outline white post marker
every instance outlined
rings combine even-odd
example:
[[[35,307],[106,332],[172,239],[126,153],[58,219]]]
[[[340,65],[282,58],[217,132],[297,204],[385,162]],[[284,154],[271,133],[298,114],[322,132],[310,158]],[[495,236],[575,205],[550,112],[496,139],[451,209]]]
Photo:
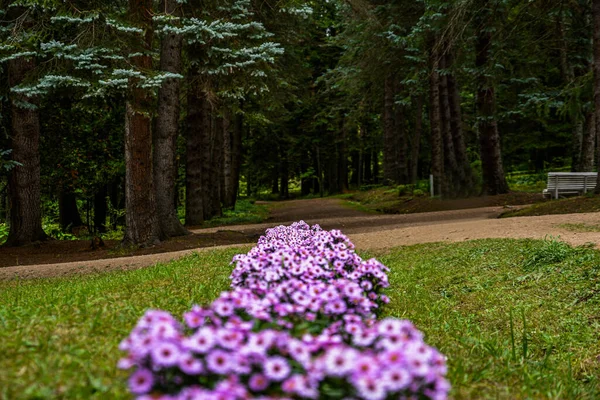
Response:
[[[431,197],[433,197],[435,196],[434,189],[434,178],[433,174],[430,174],[430,189]]]

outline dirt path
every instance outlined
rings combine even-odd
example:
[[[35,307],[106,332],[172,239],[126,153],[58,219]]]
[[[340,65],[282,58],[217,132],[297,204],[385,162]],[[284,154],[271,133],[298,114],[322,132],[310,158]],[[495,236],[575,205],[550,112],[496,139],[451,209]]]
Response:
[[[522,217],[502,219],[497,218],[504,209],[500,207],[489,207],[472,209],[397,215],[378,215],[365,213],[343,205],[342,200],[327,198],[324,199],[298,200],[275,204],[269,222],[264,224],[221,227],[195,230],[194,234],[207,236],[226,233],[243,239],[238,244],[234,243],[218,246],[116,258],[35,265],[8,266],[0,269],[0,279],[51,277],[141,268],[159,262],[166,262],[183,256],[192,252],[241,245],[248,245],[248,238],[255,238],[267,228],[284,223],[288,223],[302,219],[311,224],[319,223],[324,229],[341,229],[347,234],[359,249],[380,249],[404,245],[443,241],[452,242],[484,238],[534,238],[539,239],[549,236],[553,236],[572,244],[579,245],[591,242],[600,248],[600,232],[577,233],[561,228],[561,224],[591,223],[600,224],[600,215],[596,213],[582,214],[553,215],[534,217]]]

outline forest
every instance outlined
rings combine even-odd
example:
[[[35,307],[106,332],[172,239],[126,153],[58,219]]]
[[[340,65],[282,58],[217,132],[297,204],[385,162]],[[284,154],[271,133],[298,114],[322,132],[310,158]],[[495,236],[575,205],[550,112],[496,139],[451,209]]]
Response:
[[[282,200],[295,196],[326,196],[376,185],[411,185],[433,177],[434,195],[447,199],[508,193],[507,174],[520,172],[595,171],[600,163],[600,0],[311,0],[160,0],[0,0],[0,222],[6,234],[4,246],[22,246],[48,238],[43,221],[53,221],[66,233],[83,226],[97,234],[123,228],[123,245],[149,246],[172,237],[186,235],[188,230],[234,207],[238,199],[270,194]]]

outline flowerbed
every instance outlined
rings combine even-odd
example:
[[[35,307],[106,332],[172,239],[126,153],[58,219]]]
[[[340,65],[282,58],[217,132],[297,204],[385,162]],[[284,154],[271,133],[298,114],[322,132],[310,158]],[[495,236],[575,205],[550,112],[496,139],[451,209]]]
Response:
[[[388,318],[377,322],[376,315],[388,299],[382,292],[388,285],[387,268],[376,260],[362,260],[354,251],[354,245],[339,230],[324,231],[317,225],[310,227],[302,221],[291,225],[270,229],[247,254],[234,256],[231,288],[207,307],[194,306],[180,322],[164,310],[148,310],[119,348],[128,354],[118,362],[120,368],[135,369],[129,379],[129,390],[140,399],[331,399],[446,398],[449,390],[444,356],[423,341],[423,335],[409,321]]]

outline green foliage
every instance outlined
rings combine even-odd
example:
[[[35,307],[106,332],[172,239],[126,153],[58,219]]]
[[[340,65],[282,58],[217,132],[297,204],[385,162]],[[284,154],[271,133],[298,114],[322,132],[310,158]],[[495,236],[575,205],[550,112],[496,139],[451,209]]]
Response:
[[[44,231],[53,239],[60,240],[77,240],[78,237],[70,233],[63,231],[59,224],[50,222],[48,223],[44,223],[43,226]]]
[[[537,193],[541,193],[546,187],[547,183],[547,173],[535,173],[531,174],[525,173],[520,174],[508,174],[506,177],[508,183],[511,190],[518,191]]]
[[[5,223],[0,223],[0,245],[4,243],[8,237],[9,231],[9,226]]]

